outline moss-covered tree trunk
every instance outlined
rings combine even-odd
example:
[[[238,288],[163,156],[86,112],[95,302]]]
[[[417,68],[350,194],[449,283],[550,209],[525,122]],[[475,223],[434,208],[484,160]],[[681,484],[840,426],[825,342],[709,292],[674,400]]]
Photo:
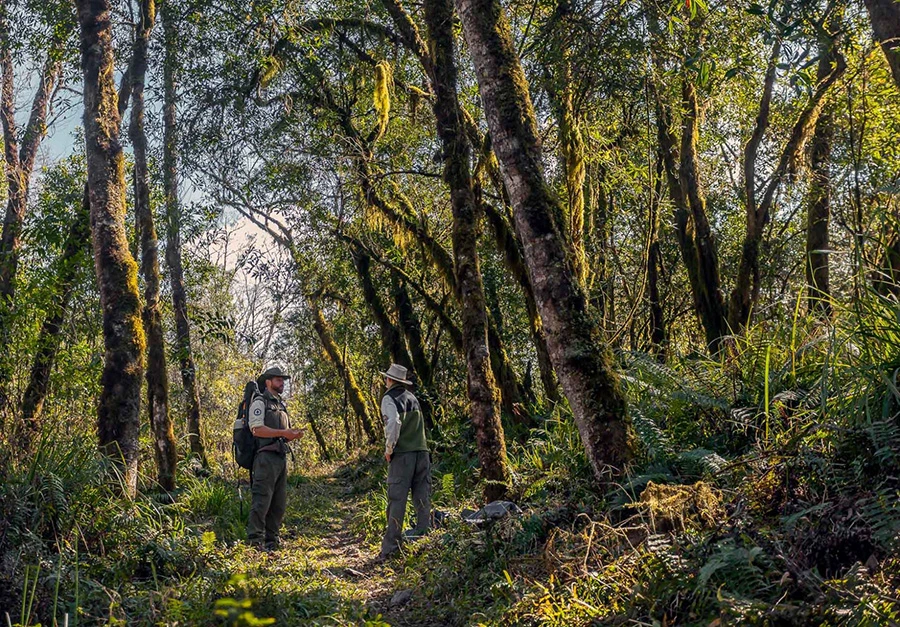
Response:
[[[486,501],[492,501],[504,496],[509,488],[510,477],[504,436],[500,418],[500,399],[490,362],[491,356],[488,344],[488,321],[484,290],[477,252],[477,224],[479,213],[472,185],[470,166],[470,148],[458,115],[457,74],[452,27],[453,21],[453,0],[425,0],[425,15],[434,69],[432,85],[435,95],[433,107],[444,156],[444,179],[450,189],[453,218],[452,235],[455,273],[461,306],[462,328],[466,354],[468,395]]]
[[[81,36],[81,54],[83,74],[84,118],[92,240],[102,313],[105,355],[98,412],[98,433],[101,450],[111,457],[121,470],[126,493],[133,496],[137,487],[139,416],[145,342],[137,278],[137,266],[129,250],[125,229],[126,195],[123,152],[119,141],[120,119],[117,109],[109,2],[105,0],[77,0],[77,10]]]
[[[178,62],[178,38],[177,23],[171,1],[162,4],[161,13],[165,51],[163,70],[164,88],[163,120],[164,128],[163,165],[163,181],[166,209],[166,263],[168,267],[175,322],[175,351],[178,359],[184,393],[187,400],[187,414],[186,421],[191,454],[200,460],[203,466],[207,466],[207,459],[201,435],[201,406],[193,351],[182,260],[181,229],[181,211],[178,194],[177,102],[176,85]]]
[[[700,114],[696,91],[688,74],[682,76],[681,121],[681,139],[674,132],[673,107],[665,98],[661,87],[655,80],[652,84],[655,100],[657,138],[665,174],[668,193],[674,207],[675,230],[680,253],[687,273],[695,310],[705,334],[707,349],[715,355],[721,350],[724,337],[728,334],[727,311],[721,283],[717,242],[709,224],[705,196],[701,183],[697,150]],[[660,25],[660,18],[657,7],[651,3],[648,8],[648,24],[651,37],[651,55],[656,75],[663,75],[666,69],[661,50],[665,49],[665,35]],[[691,31],[694,46],[699,47],[703,36],[696,25]]]
[[[426,224],[415,218],[411,207],[401,198],[399,203],[389,202],[380,194],[373,184],[367,156],[357,158],[357,175],[363,195],[368,205],[375,208],[385,217],[412,237],[418,242],[453,293],[462,309],[463,293],[459,287],[454,258],[432,234]],[[521,386],[505,351],[498,351],[491,353],[490,363],[494,370],[494,379],[500,384],[501,402],[506,410],[511,414],[521,398]],[[488,329],[493,334],[491,340],[498,346],[502,346],[502,340],[488,320]]]
[[[144,126],[144,91],[148,60],[148,50],[150,35],[155,24],[155,5],[153,0],[142,0],[139,7],[139,22],[133,47],[131,82],[131,115],[129,134],[134,153],[134,193],[135,211],[141,251],[141,272],[145,283],[143,321],[147,339],[146,374],[149,418],[153,439],[153,446],[157,469],[157,482],[163,490],[174,491],[177,459],[177,446],[169,413],[167,368],[160,302],[160,282],[158,240],[150,200],[150,177],[147,159],[147,141]]]
[[[888,63],[895,83],[900,91],[900,4],[895,0],[864,0],[870,19],[876,41],[880,44]]]
[[[555,216],[561,215],[557,200],[547,185],[543,174],[541,142],[526,80],[513,45],[510,29],[499,0],[457,0],[456,4],[473,61],[494,149],[501,164],[505,185],[512,203],[516,229],[524,248],[524,253],[535,295],[547,333],[548,345],[555,369],[571,407],[590,462],[597,478],[603,480],[622,472],[633,455],[625,401],[609,352],[588,313],[586,299],[566,250]]]
[[[682,195],[680,202],[688,212],[686,224],[677,217],[679,229],[684,229],[683,238],[688,246],[685,252],[694,258],[690,262],[694,267],[695,285],[695,303],[700,305],[698,310],[706,335],[707,345],[714,354],[719,352],[723,338],[728,334],[726,310],[721,281],[717,242],[711,228],[707,212],[705,195],[701,185],[698,149],[700,112],[695,85],[685,76],[682,83],[682,110],[680,156],[678,167],[678,186],[674,189]]]
[[[561,77],[556,81],[549,80],[547,91],[557,123],[557,133],[560,151],[560,163],[563,168],[567,199],[561,231],[568,242],[577,276],[582,285],[586,285],[588,272],[584,241],[585,213],[585,183],[586,173],[585,146],[574,104],[574,94],[571,53],[565,44],[561,44],[559,64]]]
[[[323,461],[330,462],[332,458],[327,446],[318,418],[315,416],[314,412],[309,410],[309,408],[305,408],[304,413],[308,423],[309,423],[315,439],[319,447]]]
[[[371,258],[362,248],[354,247],[351,251],[353,262],[358,274],[364,298],[375,321],[379,326],[382,344],[385,354],[391,361],[407,368],[412,378],[420,387],[425,385],[407,346],[402,332],[391,318],[386,309],[371,274]],[[433,423],[433,409],[428,393],[418,396],[424,419],[430,427]]]
[[[410,370],[415,377],[416,373],[408,350],[401,332],[391,319],[379,294],[371,274],[371,258],[365,251],[354,247],[351,251],[351,257],[359,279],[364,299],[380,331],[382,347],[384,352],[384,357]]]
[[[548,401],[556,404],[560,399],[558,384],[549,355],[542,321],[538,310],[530,280],[527,274],[527,269],[523,259],[519,243],[502,214],[489,203],[482,202],[481,206],[494,232],[496,245],[503,258],[506,265],[522,289],[528,315],[530,330],[537,357],[538,365],[545,396]]]
[[[350,403],[368,438],[370,443],[374,443],[376,439],[376,434],[363,391],[359,387],[352,371],[344,359],[338,346],[335,342],[329,326],[325,318],[318,300],[318,296],[314,295],[309,300],[314,318],[313,322],[314,328],[330,361],[334,364],[341,378]]]
[[[411,298],[404,280],[398,276],[395,272],[391,272],[391,291],[398,317],[398,323],[403,332],[409,349],[409,353],[417,375],[423,387],[430,387],[433,380],[433,370],[426,354],[419,319],[414,310]]]
[[[56,260],[55,293],[39,334],[28,383],[23,396],[22,407],[23,432],[20,441],[20,447],[25,454],[31,451],[36,436],[40,431],[42,409],[49,390],[50,379],[62,337],[62,332],[76,280],[90,246],[90,213],[88,189],[85,184],[83,199],[72,219],[60,257]]]
[[[436,420],[435,411],[435,401],[437,397],[433,385],[434,368],[426,353],[422,335],[420,321],[414,310],[411,298],[404,281],[395,273],[391,271],[392,293],[398,317],[398,322],[403,332],[418,379],[417,397],[423,410],[423,417],[429,430],[434,428]]]

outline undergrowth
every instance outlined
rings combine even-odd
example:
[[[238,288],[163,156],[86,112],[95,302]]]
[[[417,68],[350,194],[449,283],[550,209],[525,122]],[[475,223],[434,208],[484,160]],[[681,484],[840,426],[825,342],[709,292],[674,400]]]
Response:
[[[837,317],[834,324],[753,328],[718,361],[694,357],[658,362],[653,356],[630,352],[619,355],[640,451],[627,477],[616,485],[595,486],[573,422],[565,409],[535,410],[540,424],[523,439],[508,442],[514,482],[510,496],[525,513],[479,530],[453,514],[479,504],[477,464],[465,422],[446,426],[434,447],[434,506],[451,514],[447,523],[393,561],[394,588],[414,590],[404,624],[517,625],[660,624],[877,625],[899,623],[900,457],[900,307],[884,300],[867,299]],[[276,556],[260,555],[242,545],[248,494],[245,484],[243,507],[233,477],[205,476],[185,462],[179,470],[179,492],[165,497],[146,490],[133,502],[120,498],[91,438],[47,438],[29,463],[7,467],[0,491],[0,606],[16,624],[82,624],[266,624],[269,616],[282,624],[384,624],[359,585],[336,575],[321,542],[339,516],[349,511],[349,529],[374,556],[385,521],[384,463],[374,454],[325,470],[292,474],[286,527],[292,549]]]

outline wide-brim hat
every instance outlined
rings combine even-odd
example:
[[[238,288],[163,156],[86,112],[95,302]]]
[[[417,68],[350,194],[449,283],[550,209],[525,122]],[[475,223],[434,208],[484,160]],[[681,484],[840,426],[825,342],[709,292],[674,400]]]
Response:
[[[413,385],[412,381],[407,379],[408,375],[407,368],[396,364],[392,364],[386,372],[381,372],[382,375],[396,382],[407,385]]]
[[[285,379],[289,379],[292,378],[279,367],[273,367],[264,371],[260,376],[258,381],[263,382],[271,378],[278,377]]]

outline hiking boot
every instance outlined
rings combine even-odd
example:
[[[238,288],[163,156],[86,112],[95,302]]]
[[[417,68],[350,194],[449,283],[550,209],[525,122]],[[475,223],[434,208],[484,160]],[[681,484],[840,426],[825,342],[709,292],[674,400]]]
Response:
[[[253,542],[247,542],[247,544],[250,548],[255,550],[259,552],[263,552],[266,551],[266,545],[262,542],[255,541]]]
[[[404,532],[404,540],[409,541],[414,541],[419,540],[423,538],[427,535],[429,530],[424,530],[424,531],[413,529],[409,529]]]

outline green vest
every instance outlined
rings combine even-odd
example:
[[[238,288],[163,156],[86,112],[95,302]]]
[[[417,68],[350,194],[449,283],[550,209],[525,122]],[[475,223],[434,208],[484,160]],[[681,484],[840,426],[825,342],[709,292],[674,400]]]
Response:
[[[289,424],[286,406],[282,399],[273,395],[267,388],[261,395],[265,403],[265,409],[264,422],[265,426],[274,429],[287,429]],[[279,438],[257,438],[258,442],[258,450],[267,447],[272,447],[268,450],[284,453],[288,450],[288,445]],[[276,444],[281,446],[271,446]]]
[[[391,398],[396,406],[399,414],[401,425],[399,438],[393,450],[396,453],[423,451],[428,451],[423,418],[419,403],[413,394],[401,386],[395,386],[386,392],[386,396]]]

